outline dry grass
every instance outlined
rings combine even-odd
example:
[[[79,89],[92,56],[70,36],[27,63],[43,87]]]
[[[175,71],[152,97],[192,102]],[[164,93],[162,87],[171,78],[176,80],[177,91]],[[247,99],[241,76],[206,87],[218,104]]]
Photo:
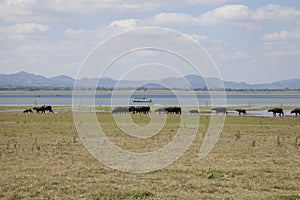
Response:
[[[198,152],[209,121],[208,116],[201,116],[198,134],[192,145],[181,158],[166,168],[158,171],[144,174],[135,174],[119,172],[108,167],[93,158],[82,145],[78,137],[70,112],[59,112],[58,114],[40,115],[36,114],[28,115],[17,113],[0,113],[0,199],[184,199],[280,199],[292,200],[300,198],[300,118],[287,118],[227,117],[225,126],[220,139],[211,153],[203,160],[198,159]],[[140,139],[135,139],[124,134],[116,127],[111,114],[97,114],[109,138],[122,148],[140,152],[161,147],[171,140],[178,127],[179,116],[168,116],[166,127],[159,134],[145,142]],[[133,116],[135,122],[144,125],[149,123],[148,115]]]

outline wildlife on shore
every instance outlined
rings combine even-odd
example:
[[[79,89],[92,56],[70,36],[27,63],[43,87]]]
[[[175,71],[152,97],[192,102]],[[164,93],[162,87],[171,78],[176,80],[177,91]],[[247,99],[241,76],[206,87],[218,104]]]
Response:
[[[31,108],[30,109],[26,109],[22,112],[25,113],[32,113],[33,112]]]
[[[111,113],[116,114],[123,114],[127,113],[136,114],[146,114],[151,113],[151,109],[150,106],[117,106],[112,109]],[[25,114],[34,113],[34,111],[39,114],[50,113],[54,113],[52,106],[48,105],[44,105],[42,106],[38,106],[31,108],[26,109],[22,111]],[[182,108],[180,107],[175,106],[171,106],[169,107],[161,107],[156,109],[154,113],[163,114],[182,114]],[[274,117],[278,116],[280,117],[284,117],[284,112],[283,108],[277,107],[274,108],[270,109],[269,108],[268,112],[272,112]],[[223,115],[228,115],[228,109],[225,107],[214,107],[209,112],[203,111],[203,113],[212,113],[211,111],[215,111],[217,113],[215,114],[223,113]],[[233,111],[239,112],[238,113],[240,117],[242,115],[245,116],[248,114],[246,109],[242,109],[238,108]],[[298,107],[290,111],[291,116],[293,114],[296,116],[300,115],[300,107]],[[195,115],[199,115],[200,111],[197,109],[192,109],[187,111],[187,114]]]
[[[192,114],[196,114],[196,115],[201,113],[197,110],[189,110],[189,113]]]
[[[182,107],[166,107],[165,110],[167,114],[181,114],[182,113],[181,108]]]
[[[216,111],[216,114],[221,113],[223,113],[225,115],[226,114],[227,116],[228,113],[227,108],[223,107],[216,107],[211,109],[212,111]]]
[[[113,114],[120,113],[118,114],[124,113],[128,113],[129,111],[129,107],[128,106],[124,107],[119,106],[115,107],[112,111]]]
[[[235,112],[236,110],[239,114],[239,115],[243,114],[241,115],[247,115],[247,113],[245,109],[236,109]]]
[[[161,114],[165,113],[168,114],[181,114],[182,112],[181,107],[162,107],[157,109],[156,108],[155,112]]]
[[[273,112],[273,116],[276,117],[276,113],[277,115],[277,112],[279,117],[283,117],[284,115],[283,109],[281,108],[274,108],[267,111],[269,112]]]
[[[143,114],[148,114],[150,111],[150,107],[148,106],[141,106],[133,107],[135,106],[130,106],[129,108],[129,112],[133,112],[131,113],[136,114],[142,113]]]
[[[48,105],[50,106],[42,105],[44,106],[38,106],[28,109],[26,109],[22,112],[27,114],[29,113],[33,113],[33,111],[35,111],[40,114],[48,112],[49,113],[53,113],[52,106]]]
[[[300,115],[300,108],[296,108],[292,110],[291,113],[291,114],[295,114],[296,116]]]
[[[113,114],[115,114],[119,113],[117,114],[127,113],[138,114],[142,113],[143,114],[148,114],[150,111],[150,107],[148,106],[128,106],[120,107],[122,106],[119,106],[115,107],[112,111]]]
[[[33,107],[33,111],[34,110],[38,113],[46,113],[47,110],[49,113],[53,113],[52,106],[48,106],[44,105],[43,106],[35,107]]]

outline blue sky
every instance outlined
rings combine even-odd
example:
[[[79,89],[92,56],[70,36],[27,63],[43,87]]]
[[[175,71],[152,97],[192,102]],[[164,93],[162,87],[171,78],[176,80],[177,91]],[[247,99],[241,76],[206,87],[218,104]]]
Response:
[[[156,1],[128,0],[105,0],[101,1],[95,0],[50,0],[46,1],[36,0],[0,0],[0,73],[12,73],[20,71],[25,71],[50,77],[63,74],[75,77],[80,66],[91,50],[99,43],[115,34],[144,27],[155,27],[170,28],[183,33],[192,38],[205,48],[219,69],[221,75],[224,80],[241,81],[252,83],[262,83],[293,78],[300,78],[300,2],[293,0],[278,1],[256,0],[164,0]],[[160,74],[158,68],[154,66],[156,79],[172,75],[163,69]],[[139,70],[139,78],[149,78],[150,69],[143,74],[143,70]],[[134,59],[132,55],[127,59]]]

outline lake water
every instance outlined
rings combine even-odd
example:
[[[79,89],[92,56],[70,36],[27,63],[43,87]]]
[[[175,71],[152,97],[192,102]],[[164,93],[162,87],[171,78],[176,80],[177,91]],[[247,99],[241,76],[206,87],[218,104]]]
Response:
[[[177,97],[173,94],[158,93],[156,94],[120,94],[114,95],[107,93],[101,93],[94,96],[89,94],[80,94],[76,96],[75,104],[91,104],[95,99],[95,105],[107,106],[114,105],[143,105],[149,103],[133,103],[134,98],[144,98],[153,100],[151,105],[164,106],[180,105],[182,103],[183,105],[190,106],[196,105],[194,96],[189,93],[177,95]],[[226,96],[227,106],[249,106],[253,107],[274,106],[300,106],[300,92],[299,94],[295,92],[291,93],[286,92],[282,93],[248,93],[227,93]],[[66,106],[72,106],[72,92],[48,92],[50,93],[44,92],[39,93],[37,92],[21,92],[17,93],[9,92],[0,92],[0,105],[5,106],[28,105],[30,106],[35,105],[43,105]],[[209,95],[208,93],[201,93],[196,96],[197,97],[196,101],[201,106],[210,106],[211,104],[210,98],[212,95],[214,99],[218,100],[221,96],[216,94]]]

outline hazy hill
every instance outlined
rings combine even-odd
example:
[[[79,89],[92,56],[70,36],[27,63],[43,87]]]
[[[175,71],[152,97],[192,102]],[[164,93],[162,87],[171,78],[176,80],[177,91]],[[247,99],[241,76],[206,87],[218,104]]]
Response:
[[[0,74],[0,87],[4,88],[7,87],[47,87],[50,83],[48,78],[38,75],[31,74],[23,71],[18,73],[12,74]]]
[[[215,78],[204,78],[200,76],[196,75],[188,75],[183,78],[177,78],[171,77],[158,80],[153,80],[152,84],[147,81],[139,81],[123,80],[119,81],[109,78],[101,78],[99,81],[98,78],[84,78],[77,80],[77,86],[84,88],[94,87],[96,84],[102,88],[111,88],[116,86],[123,88],[135,88],[139,87],[156,88],[165,88],[163,87],[182,89],[190,89],[207,88],[206,82],[211,88],[219,86],[222,80]],[[40,75],[33,74],[22,71],[17,73],[11,74],[0,74],[0,89],[25,89],[23,88],[32,89],[32,88],[36,89],[71,88],[73,87],[75,80],[68,76],[63,75],[50,78],[45,77]],[[300,89],[300,78],[298,79],[283,80],[270,83],[260,84],[250,84],[243,82],[223,81],[225,88],[232,89],[257,89]]]

